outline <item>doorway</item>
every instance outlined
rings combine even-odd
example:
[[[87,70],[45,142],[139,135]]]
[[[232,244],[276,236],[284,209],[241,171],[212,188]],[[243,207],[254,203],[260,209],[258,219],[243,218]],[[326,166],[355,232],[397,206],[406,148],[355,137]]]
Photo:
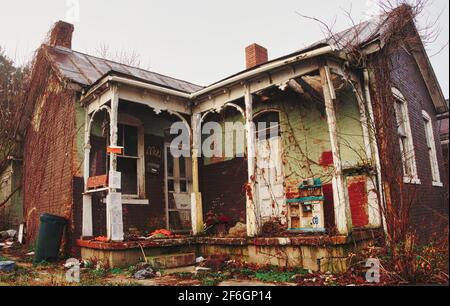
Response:
[[[286,201],[284,186],[284,175],[282,159],[282,145],[279,113],[276,111],[265,112],[255,117],[254,122],[256,126],[257,133],[256,137],[256,190],[257,202],[261,218],[263,222],[269,221],[274,218],[279,218],[283,225],[286,221],[286,217],[282,214]]]
[[[191,204],[192,182],[192,161],[190,157],[183,157],[189,156],[188,152],[183,152],[182,156],[178,157],[174,157],[171,152],[171,148],[169,143],[165,143],[165,175],[166,215],[167,229],[175,233],[190,232],[192,228],[191,215]]]

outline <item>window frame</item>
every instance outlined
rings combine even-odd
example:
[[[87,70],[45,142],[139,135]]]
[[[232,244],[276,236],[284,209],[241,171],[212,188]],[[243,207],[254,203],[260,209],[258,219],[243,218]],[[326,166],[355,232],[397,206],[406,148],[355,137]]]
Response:
[[[123,125],[137,128],[137,157],[134,156],[118,155],[118,158],[124,158],[135,159],[137,164],[137,194],[122,194],[124,204],[148,204],[148,201],[135,201],[138,200],[146,200],[145,183],[145,146],[144,141],[145,133],[144,126],[142,122],[136,118],[130,115],[126,114],[119,114],[118,125]],[[124,155],[125,153],[125,147],[124,149]]]
[[[394,111],[398,129],[396,134],[399,138],[399,144],[401,152],[402,164],[404,176],[404,183],[420,185],[421,181],[418,176],[417,166],[414,142],[412,134],[407,100],[405,98],[401,92],[396,88],[392,88],[392,92],[394,99]],[[400,127],[403,127],[402,132],[404,133],[400,133]],[[398,114],[400,110],[401,114]]]
[[[425,110],[422,110],[422,117],[424,121],[424,127],[425,131],[426,143],[428,151],[430,163],[432,178],[432,185],[436,187],[443,187],[443,185],[440,174],[439,165],[437,157],[437,153],[433,124],[431,117]]]

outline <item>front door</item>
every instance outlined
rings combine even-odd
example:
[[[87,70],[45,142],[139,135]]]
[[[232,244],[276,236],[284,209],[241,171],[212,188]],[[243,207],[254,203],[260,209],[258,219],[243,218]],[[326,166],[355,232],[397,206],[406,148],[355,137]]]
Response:
[[[174,232],[188,232],[192,230],[191,219],[191,203],[192,181],[192,163],[191,158],[186,158],[182,156],[178,158],[174,157],[171,153],[170,146],[166,143],[165,150],[165,180],[166,202],[166,212],[167,228]]]
[[[254,121],[257,127],[256,162],[257,162],[256,179],[256,193],[259,212],[263,222],[269,221],[273,218],[278,218],[285,224],[286,218],[283,212],[286,200],[284,186],[284,176],[282,160],[282,143],[279,128],[279,123],[278,113],[266,113]],[[259,122],[265,122],[269,128],[258,128]],[[265,137],[261,137],[264,133]]]

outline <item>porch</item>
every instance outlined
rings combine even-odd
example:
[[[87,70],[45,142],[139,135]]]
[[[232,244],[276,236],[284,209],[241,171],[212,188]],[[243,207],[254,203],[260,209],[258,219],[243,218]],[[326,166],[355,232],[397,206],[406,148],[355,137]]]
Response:
[[[78,245],[81,249],[82,258],[87,260],[94,259],[111,267],[119,267],[123,268],[135,265],[140,262],[149,262],[153,259],[162,258],[173,255],[193,255],[173,258],[168,266],[158,266],[154,268],[171,268],[196,265],[195,258],[213,256],[220,254],[231,259],[238,260],[263,266],[275,266],[291,268],[297,267],[318,272],[343,272],[348,268],[349,254],[374,243],[380,236],[380,231],[372,230],[365,231],[355,231],[351,237],[343,236],[315,235],[271,238],[266,237],[250,238],[187,237],[183,238],[146,240],[122,242],[103,242],[79,240]]]
[[[371,112],[360,76],[342,69],[342,62],[331,59],[305,59],[273,72],[270,76],[262,74],[242,82],[232,82],[224,88],[190,94],[162,88],[137,80],[132,81],[119,77],[107,77],[82,98],[86,116],[84,168],[85,190],[83,197],[83,234],[79,244],[86,255],[99,249],[115,254],[114,245],[124,249],[135,260],[143,247],[156,250],[160,247],[173,248],[177,253],[194,248],[197,254],[207,254],[215,246],[223,246],[223,241],[230,241],[225,249],[216,249],[221,252],[236,248],[248,258],[264,258],[258,250],[268,243],[269,253],[278,252],[278,248],[294,248],[293,252],[320,253],[330,247],[336,249],[331,257],[339,257],[348,244],[346,240],[359,230],[380,229],[383,225],[381,183],[375,138],[371,123]],[[205,140],[203,133],[208,122],[242,124],[233,134],[244,133],[244,151],[238,152],[235,140],[227,154],[206,156],[201,153]],[[155,243],[144,240],[138,244],[130,240],[162,228],[193,237],[186,240]],[[172,156],[171,143],[178,135],[167,133],[174,124],[178,124],[178,132],[187,134],[188,141],[177,147],[189,157]],[[282,240],[261,238],[272,224],[286,235]],[[221,153],[229,148],[224,140],[214,140],[209,144]],[[229,231],[239,225],[246,228],[242,238],[229,237]],[[97,131],[101,130],[103,139],[97,148],[94,144]],[[318,238],[328,247],[309,245]],[[100,236],[109,243],[92,242],[93,238]],[[269,128],[259,128],[261,123],[275,123]],[[226,237],[222,238],[200,238],[206,234]],[[297,253],[295,261],[304,259]],[[327,256],[322,254],[313,260]]]

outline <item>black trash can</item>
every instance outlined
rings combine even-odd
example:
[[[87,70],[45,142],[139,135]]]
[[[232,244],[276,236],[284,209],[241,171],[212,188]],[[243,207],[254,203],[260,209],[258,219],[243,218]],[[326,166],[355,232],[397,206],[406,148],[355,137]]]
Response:
[[[35,252],[35,256],[34,263],[40,263],[44,261],[48,262],[57,260],[58,258],[61,242],[65,227],[67,223],[66,219],[61,217],[47,214],[43,214],[40,218],[40,225]]]

